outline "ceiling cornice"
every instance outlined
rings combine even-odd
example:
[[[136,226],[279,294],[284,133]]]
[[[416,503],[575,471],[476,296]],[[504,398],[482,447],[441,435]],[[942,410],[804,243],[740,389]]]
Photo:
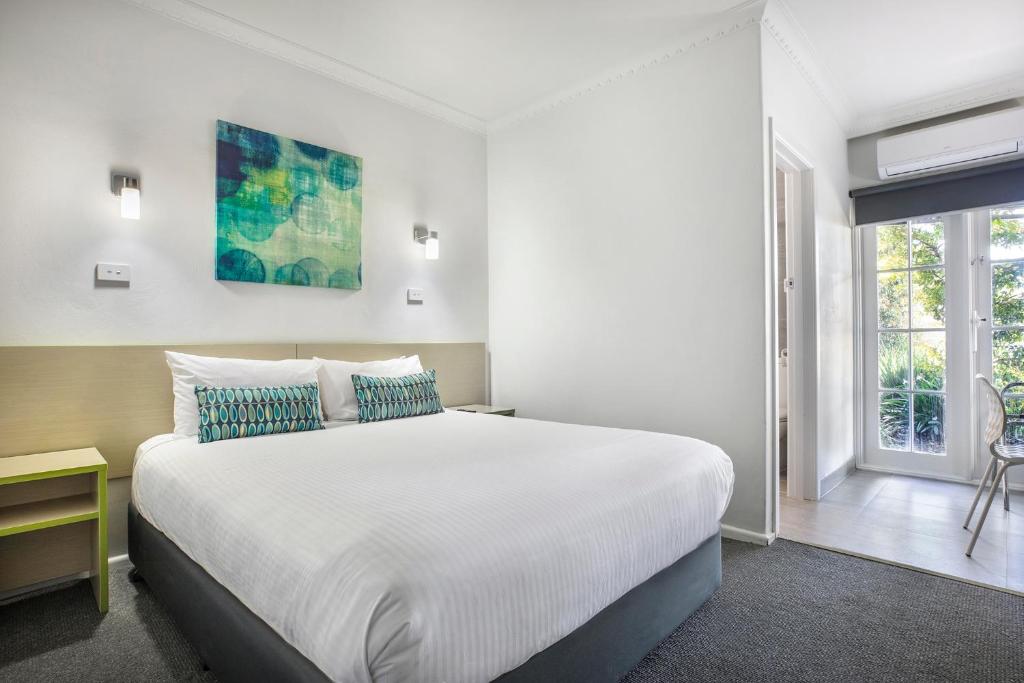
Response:
[[[486,122],[469,114],[336,59],[327,55],[209,9],[189,0],[122,0],[128,3],[151,11],[164,17],[264,54],[435,118],[481,134],[486,132]]]
[[[835,86],[836,81],[822,64],[808,39],[781,0],[752,0],[740,6],[716,16],[672,45],[603,73],[488,123],[488,132],[495,132],[573,101],[591,92],[701,47],[744,29],[760,25],[780,46],[834,117],[840,129],[845,132],[853,119],[850,105],[844,93]]]
[[[577,83],[489,122],[487,126],[488,133],[499,131],[562,106],[604,87],[629,77],[637,75],[651,68],[723,38],[759,24],[763,13],[765,0],[750,0],[742,5],[717,15],[700,27],[689,32],[672,44],[607,70],[596,76]]]
[[[817,54],[812,43],[782,0],[768,0],[761,22],[765,30],[787,55],[804,78],[832,114],[842,131],[847,131],[853,120],[851,105],[844,92],[837,87],[837,79],[831,74]]]
[[[859,115],[848,130],[849,137],[855,137],[885,130],[1005,100],[1024,96],[1024,72],[1012,76],[1002,78],[966,88],[957,89],[895,107]]]
[[[589,93],[758,24],[777,42],[828,108],[848,137],[859,136],[1024,95],[1024,72],[975,86],[955,90],[883,110],[854,114],[848,100],[816,54],[812,44],[782,0],[751,0],[731,10],[716,15],[672,44],[615,67],[489,122],[329,56],[205,7],[192,0],[122,0],[127,3],[204,32],[376,96],[415,111],[480,134],[500,130],[573,101]]]

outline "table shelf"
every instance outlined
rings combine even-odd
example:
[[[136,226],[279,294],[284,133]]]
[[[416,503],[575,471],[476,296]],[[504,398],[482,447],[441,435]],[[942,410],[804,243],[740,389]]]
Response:
[[[0,508],[0,537],[95,519],[99,518],[99,511],[94,495],[90,493],[82,494],[21,504]]]

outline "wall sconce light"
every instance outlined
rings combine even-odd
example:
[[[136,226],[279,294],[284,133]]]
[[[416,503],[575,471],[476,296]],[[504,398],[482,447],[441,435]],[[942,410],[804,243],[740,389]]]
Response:
[[[438,231],[434,230],[429,230],[425,225],[414,225],[414,240],[425,246],[425,258],[428,260],[439,260],[439,242]]]
[[[140,183],[138,177],[115,174],[112,175],[111,188],[114,195],[120,199],[120,214],[122,218],[139,220],[141,216],[141,204]]]

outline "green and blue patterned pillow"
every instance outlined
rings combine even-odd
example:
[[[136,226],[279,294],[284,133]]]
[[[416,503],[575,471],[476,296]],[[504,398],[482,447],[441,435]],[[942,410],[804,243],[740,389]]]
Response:
[[[356,395],[359,422],[363,423],[440,413],[444,410],[438,393],[435,370],[432,369],[424,372],[400,377],[380,377],[357,375],[352,375],[352,380]]]
[[[196,386],[195,390],[199,411],[199,443],[206,443],[221,440],[280,433],[323,429],[320,411],[319,390],[317,383],[302,384],[276,387],[235,388]]]

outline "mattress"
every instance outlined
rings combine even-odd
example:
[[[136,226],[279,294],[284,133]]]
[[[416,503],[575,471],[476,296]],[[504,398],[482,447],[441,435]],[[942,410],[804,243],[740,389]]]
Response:
[[[445,681],[449,683],[491,681],[567,635],[611,603],[715,534],[733,488],[731,460],[716,446],[679,436],[447,411],[436,415],[297,433],[198,444],[197,439],[166,435],[148,440],[137,451],[131,496],[139,513],[335,682]]]

